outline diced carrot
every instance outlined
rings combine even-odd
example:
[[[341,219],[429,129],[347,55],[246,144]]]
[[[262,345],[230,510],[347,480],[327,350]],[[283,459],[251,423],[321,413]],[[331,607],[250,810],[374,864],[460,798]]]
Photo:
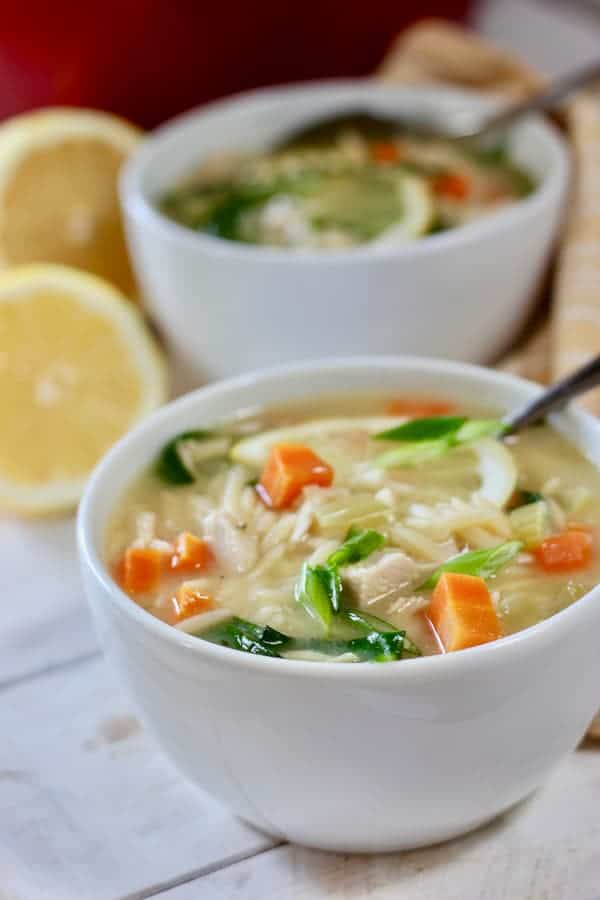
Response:
[[[549,572],[565,572],[578,570],[587,567],[591,560],[593,542],[591,534],[587,531],[580,528],[570,528],[564,532],[547,537],[534,552],[535,557],[543,569]]]
[[[171,557],[170,562],[170,568],[176,572],[201,570],[206,568],[213,562],[214,558],[210,545],[207,542],[187,531],[180,533],[175,543],[175,551]]]
[[[464,200],[470,192],[470,183],[466,177],[458,173],[448,173],[436,176],[433,183],[433,190],[437,195],[451,199],[458,200]]]
[[[392,141],[374,141],[370,147],[370,155],[373,160],[380,164],[391,164],[397,162],[400,158],[401,154],[398,145]]]
[[[442,574],[434,591],[427,615],[445,650],[449,652],[479,645],[502,637],[502,629],[489,590],[481,577],[447,572]]]
[[[173,624],[194,615],[209,611],[215,608],[216,604],[213,598],[208,594],[193,587],[193,585],[184,583],[179,588],[176,594],[171,598],[172,610],[172,614],[169,621]]]
[[[134,594],[143,593],[151,590],[157,586],[160,580],[164,556],[160,550],[149,547],[128,547],[121,562],[117,567],[119,584],[129,593]]]
[[[412,418],[447,415],[454,411],[454,405],[448,402],[432,398],[404,397],[398,397],[390,402],[386,407],[386,413],[390,415],[406,416]]]
[[[303,445],[279,444],[272,448],[256,490],[265,504],[271,508],[278,509],[289,507],[298,497],[304,486],[312,484],[324,487],[331,485],[334,475],[333,469],[308,447]]]

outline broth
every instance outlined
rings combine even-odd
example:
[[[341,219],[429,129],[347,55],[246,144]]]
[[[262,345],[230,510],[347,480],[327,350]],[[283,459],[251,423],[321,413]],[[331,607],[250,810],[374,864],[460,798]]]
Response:
[[[216,426],[210,434],[189,433],[162,455],[160,467],[142,473],[120,499],[106,533],[105,559],[132,598],[151,614],[183,630],[259,654],[265,649],[260,630],[235,643],[218,630],[235,617],[292,638],[266,655],[349,661],[377,658],[366,645],[353,643],[371,633],[406,632],[404,652],[391,658],[459,649],[528,627],[571,604],[600,581],[600,560],[594,546],[599,524],[600,472],[547,423],[500,442],[494,412],[451,407],[436,398],[396,398],[353,395],[267,409]],[[486,632],[465,615],[462,591],[477,585],[499,632]],[[126,557],[132,548],[143,561],[141,583],[127,582]],[[416,433],[374,438],[408,420],[418,427]],[[311,476],[298,487],[289,473],[297,470]],[[365,622],[353,622],[347,610],[366,616]],[[483,561],[471,560],[472,551],[484,551]],[[444,613],[435,618],[434,596]],[[336,611],[335,582],[340,592]],[[444,565],[451,574],[437,572]]]
[[[302,248],[345,249],[367,243],[394,244],[463,225],[525,196],[535,188],[531,177],[511,160],[504,147],[485,148],[436,139],[425,139],[397,131],[394,126],[385,134],[375,134],[360,121],[349,121],[345,127],[277,150],[254,154],[220,154],[204,162],[194,174],[165,194],[158,204],[165,214],[186,227],[230,240],[259,245]]]

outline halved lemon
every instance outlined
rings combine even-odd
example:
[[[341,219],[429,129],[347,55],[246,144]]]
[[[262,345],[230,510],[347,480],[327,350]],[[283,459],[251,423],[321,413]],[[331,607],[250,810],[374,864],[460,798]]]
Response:
[[[77,267],[108,279],[129,295],[135,293],[135,284],[126,251],[117,193],[117,180],[121,164],[140,140],[141,132],[125,121],[106,113],[64,108],[55,108],[17,116],[0,126],[0,266],[8,266],[38,262],[53,262]]]
[[[430,187],[424,179],[415,175],[403,174],[400,183],[400,189],[403,213],[400,220],[383,231],[376,239],[371,242],[373,246],[390,246],[423,236],[430,230],[435,218],[435,206]]]
[[[0,273],[0,507],[25,514],[42,514],[76,506],[88,475],[103,453],[138,419],[158,406],[166,398],[166,370],[161,353],[137,309],[111,285],[87,273],[55,265],[30,265]]]

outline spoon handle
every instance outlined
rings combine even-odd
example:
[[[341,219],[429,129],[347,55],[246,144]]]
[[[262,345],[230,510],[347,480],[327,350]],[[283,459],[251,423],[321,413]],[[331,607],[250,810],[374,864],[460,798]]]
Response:
[[[512,434],[529,425],[534,424],[542,419],[548,414],[561,408],[571,399],[580,394],[600,385],[600,354],[572,374],[552,386],[537,399],[523,409],[505,419],[506,425],[504,435]]]
[[[482,126],[478,129],[478,133],[492,131],[506,127],[511,124],[513,120],[531,112],[552,108],[567,95],[600,77],[600,60],[596,60],[557,80],[548,89],[543,89],[527,99],[519,103],[513,104],[486,119]]]

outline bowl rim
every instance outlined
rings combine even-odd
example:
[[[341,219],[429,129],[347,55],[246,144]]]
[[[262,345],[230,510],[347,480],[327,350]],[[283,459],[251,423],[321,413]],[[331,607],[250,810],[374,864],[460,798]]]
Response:
[[[130,445],[140,442],[157,428],[184,411],[192,411],[203,398],[225,396],[230,391],[292,376],[335,373],[348,369],[363,370],[373,366],[392,367],[397,371],[427,371],[442,376],[480,378],[493,391],[494,385],[520,391],[525,399],[541,393],[542,387],[517,376],[466,363],[405,355],[399,356],[361,356],[303,362],[268,368],[206,385],[167,404],[145,419],[112,447],[94,470],[80,504],[77,520],[77,543],[82,570],[92,575],[96,584],[102,588],[102,602],[107,602],[139,628],[184,654],[194,653],[208,663],[268,676],[310,677],[319,680],[339,679],[358,684],[412,679],[423,680],[467,673],[478,668],[510,664],[531,648],[541,649],[562,640],[561,628],[569,630],[590,612],[591,605],[600,601],[600,584],[574,603],[537,624],[490,643],[446,654],[400,660],[382,665],[357,664],[335,665],[331,663],[273,658],[245,653],[208,642],[181,631],[159,620],[131,600],[112,579],[93,536],[96,500],[99,495],[110,494],[111,474],[120,464]],[[571,422],[596,431],[600,440],[600,422],[583,410],[571,409],[551,417],[553,421]],[[115,494],[111,503],[112,509],[118,498]],[[132,478],[137,474],[131,466]]]
[[[164,123],[144,140],[125,162],[119,177],[119,195],[123,211],[166,239],[196,251],[201,250],[211,255],[253,264],[269,264],[294,266],[375,263],[438,252],[474,243],[488,236],[501,235],[548,206],[564,192],[570,172],[570,154],[567,144],[554,125],[539,115],[527,116],[527,124],[534,127],[553,155],[552,169],[530,195],[474,221],[453,229],[395,246],[366,244],[352,248],[332,250],[259,246],[224,239],[195,231],[170,219],[157,209],[142,186],[145,171],[165,144],[186,139],[187,131],[208,116],[224,114],[234,116],[240,108],[258,108],[281,99],[335,94],[340,91],[356,91],[358,98],[392,95],[426,97],[443,106],[446,102],[458,99],[481,108],[493,109],[499,105],[497,99],[476,91],[445,86],[395,84],[372,78],[314,80],[241,92],[191,110]]]

